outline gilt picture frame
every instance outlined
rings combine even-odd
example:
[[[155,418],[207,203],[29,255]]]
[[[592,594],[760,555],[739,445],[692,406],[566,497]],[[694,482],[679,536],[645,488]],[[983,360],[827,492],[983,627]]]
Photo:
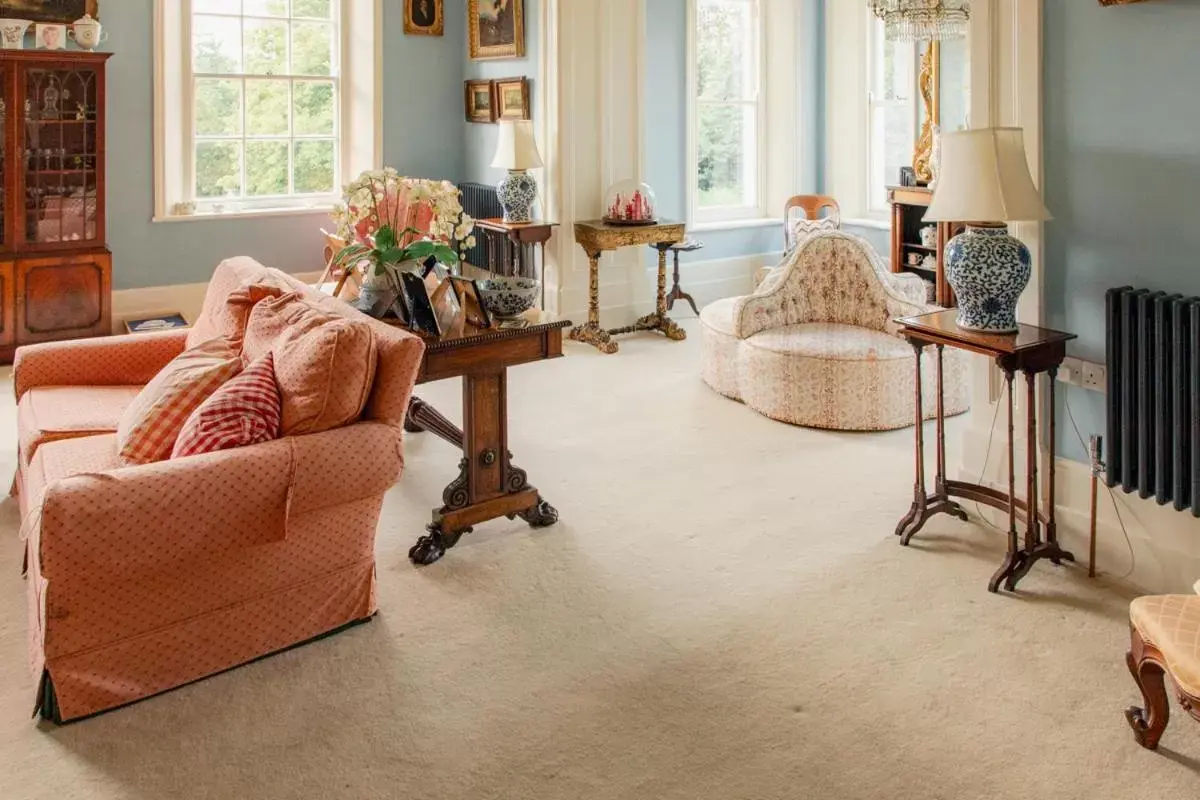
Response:
[[[9,18],[24,19],[36,23],[70,24],[87,14],[99,20],[98,0],[0,0],[0,18]]]
[[[526,57],[526,47],[524,17],[524,0],[468,0],[467,11],[468,15],[469,55],[471,60],[517,59]]]
[[[493,98],[494,113],[497,120],[531,120],[530,107],[530,95],[528,78],[523,77],[498,79],[494,81]]]
[[[404,6],[404,31],[406,35],[444,36],[444,0],[403,0]]]
[[[465,110],[466,120],[470,122],[487,124],[496,122],[496,109],[493,82],[489,80],[468,80],[464,82]]]

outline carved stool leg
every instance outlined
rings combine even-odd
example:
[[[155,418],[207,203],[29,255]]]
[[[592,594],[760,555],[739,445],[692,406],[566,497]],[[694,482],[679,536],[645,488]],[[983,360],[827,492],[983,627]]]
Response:
[[[1147,646],[1136,629],[1131,628],[1131,648],[1126,657],[1127,665],[1143,696],[1145,707],[1131,707],[1125,711],[1125,717],[1134,731],[1136,741],[1146,749],[1156,750],[1169,721],[1170,709],[1164,679],[1164,667],[1146,653]]]

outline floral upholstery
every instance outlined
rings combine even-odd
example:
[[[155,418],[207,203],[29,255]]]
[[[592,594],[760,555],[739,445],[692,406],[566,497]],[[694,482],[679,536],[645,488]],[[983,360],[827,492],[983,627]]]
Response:
[[[424,344],[408,332],[382,324],[370,326],[376,337],[376,376],[364,421],[322,433],[279,439],[242,448],[136,466],[121,466],[114,433],[42,441],[18,474],[27,574],[30,662],[39,685],[36,702],[42,707],[52,687],[57,719],[70,720],[120,706],[233,667],[370,617],[376,611],[374,537],[383,495],[402,472],[401,422],[420,364]],[[18,350],[16,382],[22,395],[44,386],[66,385],[63,397],[80,397],[100,386],[135,386],[148,378],[146,365],[157,358],[160,367],[183,348],[184,337],[175,335],[169,348],[153,337],[126,337],[113,349],[86,340],[39,348],[31,359]],[[279,281],[314,304],[352,319],[358,314],[281,273],[242,258],[219,266],[213,281],[235,292],[254,283]],[[72,374],[51,364],[84,364],[79,375],[97,383],[71,387]],[[123,355],[102,367],[91,356],[106,350]],[[225,304],[226,298],[211,291],[207,303]],[[135,353],[143,341],[154,355]],[[337,490],[331,490],[329,476],[337,472]],[[223,307],[217,317],[230,321]]]
[[[913,349],[894,335],[896,317],[925,313],[935,308],[915,303],[899,292],[869,243],[844,232],[826,232],[810,237],[750,296],[719,301],[701,312],[702,377],[713,389],[775,419],[805,426],[846,430],[888,430],[913,424]],[[952,415],[968,408],[967,361],[964,352],[945,351],[946,411]],[[926,392],[923,413],[930,418],[935,412],[934,392]],[[923,376],[932,386],[934,359],[924,359]]]
[[[1200,697],[1200,596],[1190,595],[1141,596],[1131,603],[1130,612],[1131,623],[1145,641],[1153,645],[1162,652],[1167,668],[1181,690],[1195,697]]]

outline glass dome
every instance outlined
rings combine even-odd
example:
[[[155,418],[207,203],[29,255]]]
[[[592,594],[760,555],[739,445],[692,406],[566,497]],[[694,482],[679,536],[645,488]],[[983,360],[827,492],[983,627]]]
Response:
[[[657,208],[656,195],[649,185],[633,180],[626,180],[615,184],[606,192],[604,219],[606,223],[617,225],[651,225],[657,223]]]

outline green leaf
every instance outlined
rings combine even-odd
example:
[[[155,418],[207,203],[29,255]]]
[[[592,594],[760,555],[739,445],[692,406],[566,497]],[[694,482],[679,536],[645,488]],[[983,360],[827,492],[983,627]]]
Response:
[[[407,260],[406,255],[406,248],[393,247],[386,250],[380,251],[377,256],[382,263],[389,264],[398,263],[402,261]]]
[[[383,251],[396,247],[398,241],[394,229],[389,225],[384,225],[377,230],[374,237],[376,249]]]
[[[431,255],[434,255],[439,244],[431,241],[414,242],[406,248],[407,258],[423,260]]]

